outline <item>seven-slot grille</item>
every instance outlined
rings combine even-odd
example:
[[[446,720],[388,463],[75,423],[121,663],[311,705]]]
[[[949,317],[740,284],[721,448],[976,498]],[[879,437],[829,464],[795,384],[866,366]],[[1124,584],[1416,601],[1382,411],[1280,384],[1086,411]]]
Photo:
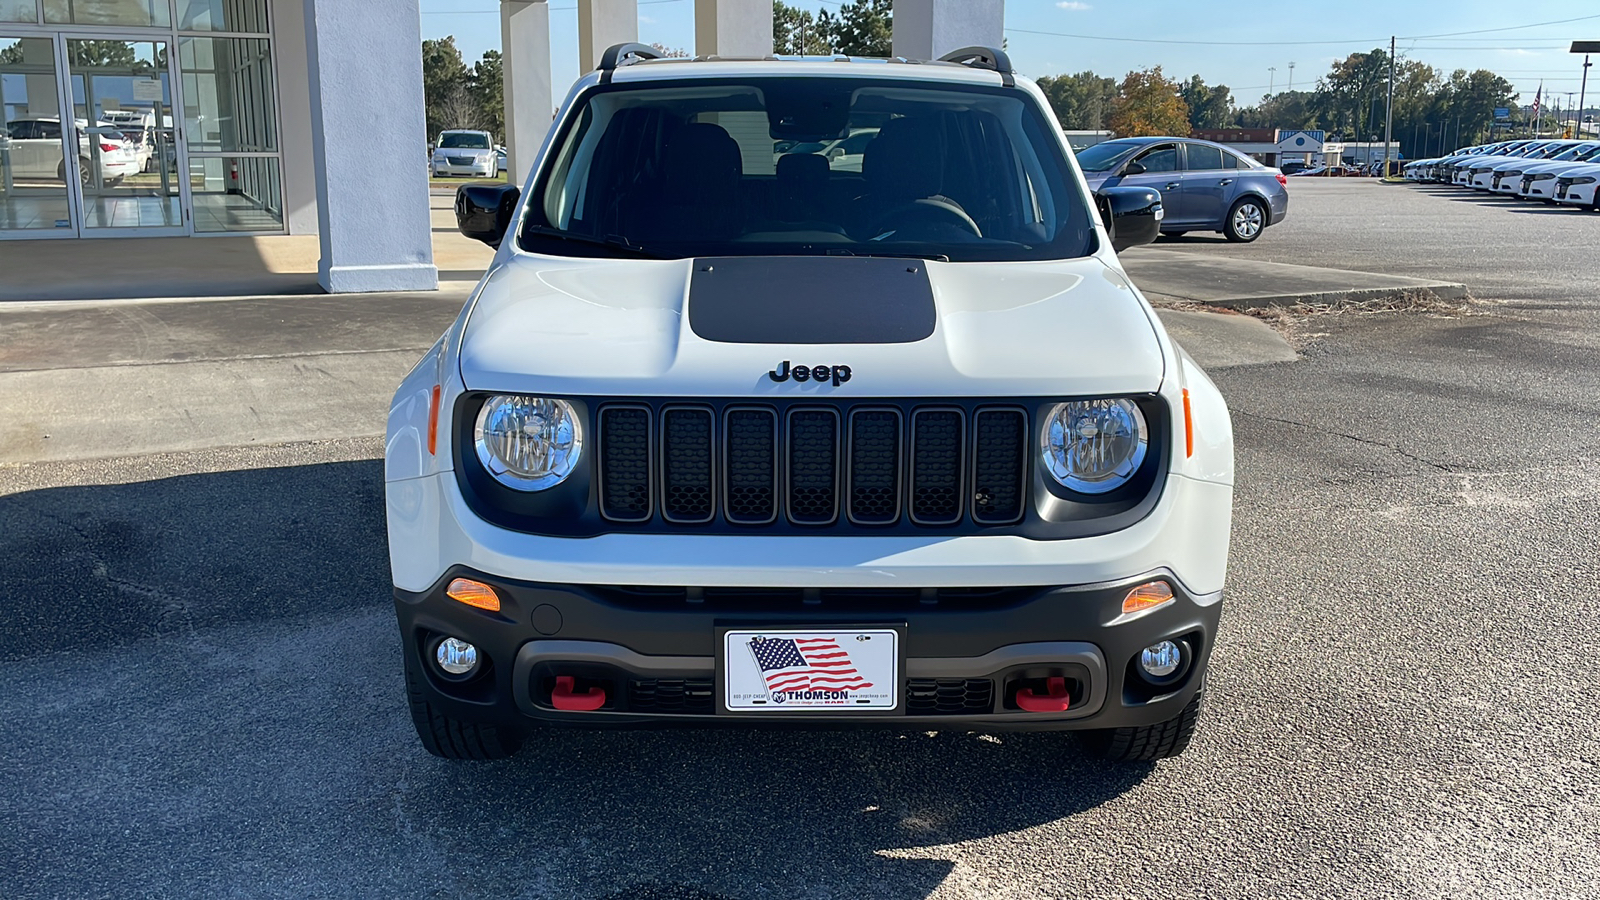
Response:
[[[758,527],[785,520],[796,526],[888,526],[907,521],[917,526],[1004,525],[1021,521],[1025,510],[1029,425],[1026,411],[1012,407],[961,408],[932,405],[909,409],[867,403],[851,407],[799,403],[784,409],[752,405],[668,405],[657,410],[639,403],[602,404],[598,414],[598,472],[601,513],[614,522],[646,523],[658,515],[667,522],[684,524],[721,522]]]

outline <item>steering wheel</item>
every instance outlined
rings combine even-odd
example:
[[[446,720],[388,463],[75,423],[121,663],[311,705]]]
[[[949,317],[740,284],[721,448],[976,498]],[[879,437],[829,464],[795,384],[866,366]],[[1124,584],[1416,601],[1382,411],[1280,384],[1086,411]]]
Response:
[[[935,224],[958,225],[978,237],[983,237],[980,227],[966,212],[953,202],[941,199],[927,198],[916,200],[891,210],[879,218],[877,229],[879,238],[917,223],[925,222]]]

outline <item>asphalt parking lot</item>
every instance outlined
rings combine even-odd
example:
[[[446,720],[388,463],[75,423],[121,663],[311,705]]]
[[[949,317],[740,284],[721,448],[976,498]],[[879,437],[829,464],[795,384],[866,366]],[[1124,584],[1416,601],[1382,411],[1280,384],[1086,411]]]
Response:
[[[1476,302],[1379,314],[1351,313],[1291,318],[1299,361],[1212,370],[1233,409],[1239,471],[1228,595],[1202,729],[1186,756],[1162,764],[1112,767],[1084,758],[1071,735],[780,731],[541,732],[515,760],[491,764],[444,763],[422,752],[406,715],[388,586],[378,438],[341,438],[250,447],[202,447],[0,467],[0,620],[8,625],[0,672],[0,897],[550,897],[727,900],[773,897],[1590,897],[1600,868],[1600,735],[1592,702],[1600,572],[1600,275],[1592,265],[1600,214],[1536,213],[1436,189],[1295,179],[1290,220],[1247,247],[1196,234],[1134,252],[1175,249],[1461,280]]]

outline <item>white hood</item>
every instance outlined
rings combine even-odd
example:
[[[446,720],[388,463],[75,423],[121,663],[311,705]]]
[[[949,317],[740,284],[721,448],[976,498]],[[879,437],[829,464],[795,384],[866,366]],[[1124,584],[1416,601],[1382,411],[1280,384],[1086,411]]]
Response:
[[[906,261],[926,268],[937,318],[930,337],[905,343],[732,343],[707,340],[694,333],[685,315],[695,260],[660,261],[558,258],[517,253],[495,266],[482,286],[465,328],[458,359],[464,385],[471,390],[586,396],[790,396],[849,397],[1063,396],[1155,392],[1166,371],[1153,317],[1121,272],[1093,257],[1049,262],[961,263]],[[806,366],[849,366],[852,376],[843,384],[773,380],[767,373],[785,361]]]

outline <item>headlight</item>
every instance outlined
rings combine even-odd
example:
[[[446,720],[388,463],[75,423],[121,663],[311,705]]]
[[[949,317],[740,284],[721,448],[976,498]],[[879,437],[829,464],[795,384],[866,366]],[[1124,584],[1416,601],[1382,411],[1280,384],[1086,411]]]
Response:
[[[1578,177],[1574,177],[1567,181],[1569,185],[1584,185],[1594,183],[1597,179],[1591,176],[1582,176]]]
[[[1143,462],[1148,448],[1148,430],[1142,412],[1130,401],[1123,398],[1061,403],[1053,408],[1047,418],[1041,437],[1044,461],[1053,478],[1064,487],[1081,493],[1096,494],[1109,492],[1128,482]]]
[[[1556,177],[1554,173],[1536,173],[1526,176],[1533,181],[1547,180]]]
[[[570,475],[580,458],[582,449],[582,427],[574,408],[563,400],[511,395],[494,395],[486,401],[477,418],[473,440],[479,461],[496,480],[517,490],[538,491],[557,486]]]

